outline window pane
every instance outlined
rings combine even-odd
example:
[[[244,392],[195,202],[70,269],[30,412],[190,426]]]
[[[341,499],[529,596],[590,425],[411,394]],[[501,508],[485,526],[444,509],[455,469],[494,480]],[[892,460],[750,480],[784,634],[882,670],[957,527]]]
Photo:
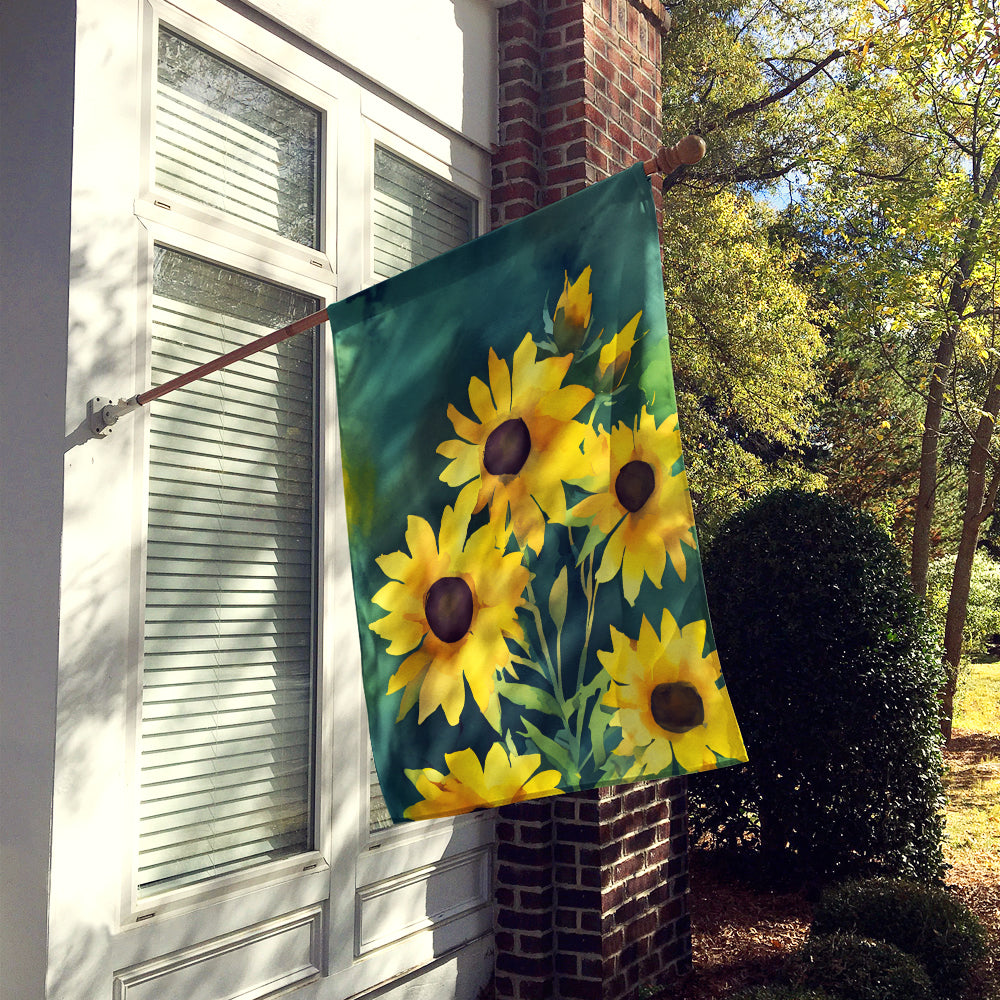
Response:
[[[319,112],[161,27],[159,42],[155,129],[155,183],[160,189],[175,192],[251,224],[312,248],[318,245]]]
[[[381,147],[375,148],[374,248],[374,272],[378,279],[388,278],[462,244],[476,236],[476,201],[461,190],[418,168]]]
[[[310,849],[313,781],[315,485],[314,464],[314,332],[295,337],[176,391],[150,405],[150,473],[142,704],[139,881],[141,894],[184,885]],[[157,248],[154,264],[152,382],[156,385],[319,308],[311,297],[163,248]]]
[[[373,211],[374,272],[377,278],[385,279],[461,245],[477,235],[477,202],[463,191],[420,169],[385,149],[375,146],[375,191]],[[375,832],[392,825],[380,788],[373,759],[369,753],[370,831]]]

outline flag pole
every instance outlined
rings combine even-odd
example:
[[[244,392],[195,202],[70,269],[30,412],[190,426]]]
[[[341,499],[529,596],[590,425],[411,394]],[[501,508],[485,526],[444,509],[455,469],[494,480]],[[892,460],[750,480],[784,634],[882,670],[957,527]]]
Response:
[[[158,386],[146,390],[126,399],[113,400],[97,396],[87,402],[88,421],[91,432],[96,437],[105,437],[121,416],[192,382],[319,325],[328,319],[328,309],[324,308],[197,367]],[[705,154],[706,144],[700,136],[689,135],[670,147],[660,147],[654,157],[643,162],[644,171],[648,175],[659,173],[667,175],[682,165],[692,165],[700,161]]]

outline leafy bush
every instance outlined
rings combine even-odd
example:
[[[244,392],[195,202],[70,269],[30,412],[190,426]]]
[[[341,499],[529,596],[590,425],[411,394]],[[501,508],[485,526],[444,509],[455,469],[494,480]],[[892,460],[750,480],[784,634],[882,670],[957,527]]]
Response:
[[[693,833],[712,835],[719,846],[751,849],[755,867],[806,877],[888,874],[931,880],[942,874],[943,794],[937,692],[943,679],[940,660],[922,605],[912,591],[899,556],[887,535],[867,516],[828,496],[782,489],[745,508],[724,525],[706,555],[704,567],[719,654],[750,756],[750,765],[697,776],[690,784]]]
[[[849,932],[890,943],[921,961],[940,995],[946,997],[960,997],[974,965],[986,955],[986,936],[981,923],[963,904],[942,888],[923,886],[903,879],[874,879],[828,888],[814,910],[813,935]]]
[[[783,985],[756,986],[742,991],[733,996],[730,1000],[840,1000],[823,990]]]
[[[836,934],[810,938],[794,964],[792,975],[797,984],[806,987],[819,987],[835,995],[838,1000],[933,1000],[934,993],[927,972],[918,960],[890,944],[849,934]]]

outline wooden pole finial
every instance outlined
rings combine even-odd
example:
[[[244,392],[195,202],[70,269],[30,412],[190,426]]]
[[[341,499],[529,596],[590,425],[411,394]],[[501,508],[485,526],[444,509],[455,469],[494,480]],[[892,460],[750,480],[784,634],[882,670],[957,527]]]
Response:
[[[688,135],[671,147],[660,146],[654,158],[644,162],[644,169],[647,175],[655,173],[660,173],[666,176],[682,165],[693,165],[699,162],[704,156],[707,150],[706,142],[702,137],[695,135]]]

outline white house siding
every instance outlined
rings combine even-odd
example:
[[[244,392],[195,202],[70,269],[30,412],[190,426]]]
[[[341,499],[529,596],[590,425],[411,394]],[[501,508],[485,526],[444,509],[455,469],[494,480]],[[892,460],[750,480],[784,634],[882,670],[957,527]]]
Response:
[[[85,404],[94,396],[126,397],[145,387],[151,238],[198,243],[193,224],[181,228],[151,194],[144,140],[155,17],[217,42],[226,59],[259,58],[328,114],[329,245],[309,280],[294,272],[299,258],[286,248],[243,245],[237,233],[220,254],[232,268],[252,259],[269,275],[326,300],[352,293],[371,280],[365,202],[373,143],[378,141],[486,202],[489,144],[495,132],[495,11],[487,0],[362,3],[276,0],[242,8],[212,1],[77,0],[38,0],[2,6],[3,139],[2,402],[2,599],[0,773],[2,995],[25,1000],[221,1000],[271,997],[302,983],[295,996],[336,1000],[359,994],[472,998],[491,970],[490,854],[485,824],[472,819],[370,838],[364,813],[367,774],[353,610],[349,603],[333,434],[326,434],[323,535],[328,567],[322,585],[321,753],[316,851],[224,883],[170,895],[164,904],[133,898],[137,665],[140,659],[145,417],[126,415],[102,441],[89,436]]]

